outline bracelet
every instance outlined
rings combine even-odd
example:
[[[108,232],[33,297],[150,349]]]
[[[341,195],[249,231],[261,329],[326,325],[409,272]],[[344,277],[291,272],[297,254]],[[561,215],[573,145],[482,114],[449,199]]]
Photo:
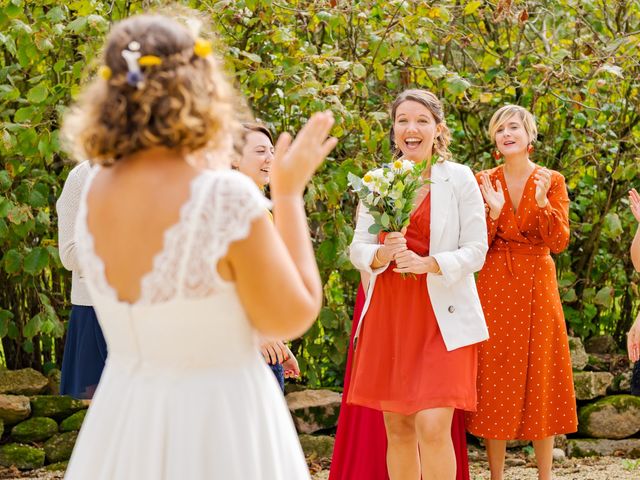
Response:
[[[374,263],[382,264],[382,263],[378,256],[378,251],[380,250],[380,246],[374,253],[373,260]]]
[[[435,262],[437,267],[437,271],[435,272],[433,273],[437,275],[443,274],[442,273],[441,269],[437,261],[434,258],[434,262]]]

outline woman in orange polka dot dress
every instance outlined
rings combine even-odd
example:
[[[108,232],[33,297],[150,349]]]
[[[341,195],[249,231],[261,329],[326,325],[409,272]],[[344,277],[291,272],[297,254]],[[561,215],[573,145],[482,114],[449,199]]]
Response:
[[[576,405],[566,327],[556,277],[555,263],[549,253],[559,253],[567,247],[569,240],[568,208],[569,201],[564,178],[560,173],[540,167],[529,160],[537,133],[533,115],[521,107],[509,105],[497,110],[490,122],[489,133],[497,148],[496,157],[504,156],[504,165],[477,174],[486,205],[489,240],[489,252],[478,279],[478,288],[490,335],[490,339],[479,346],[477,411],[467,415],[468,431],[485,439],[492,479],[501,479],[504,466],[506,440],[515,439],[533,440],[540,480],[551,480],[552,452],[554,435],[575,432],[577,428]]]

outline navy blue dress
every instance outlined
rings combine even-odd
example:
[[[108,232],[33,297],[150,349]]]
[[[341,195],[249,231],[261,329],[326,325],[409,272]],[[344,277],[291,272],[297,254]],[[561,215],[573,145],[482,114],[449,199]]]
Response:
[[[60,391],[61,395],[68,395],[77,399],[91,399],[99,382],[107,355],[107,346],[93,307],[89,306],[72,305],[63,358]]]
[[[283,393],[284,393],[284,369],[281,363],[277,363],[275,364],[269,364],[269,366],[277,380],[280,387]]]

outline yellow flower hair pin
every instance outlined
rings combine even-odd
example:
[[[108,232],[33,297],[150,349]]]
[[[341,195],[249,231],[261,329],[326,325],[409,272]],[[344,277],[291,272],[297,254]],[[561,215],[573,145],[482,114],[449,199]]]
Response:
[[[203,58],[211,54],[213,49],[211,42],[200,37],[198,37],[195,41],[194,48],[194,54],[200,57]]]
[[[102,79],[107,81],[111,78],[112,74],[112,70],[108,66],[104,65],[101,65],[98,70],[98,74]]]
[[[147,55],[140,57],[138,60],[138,64],[143,67],[158,66],[162,64],[162,60],[160,57],[153,55]]]

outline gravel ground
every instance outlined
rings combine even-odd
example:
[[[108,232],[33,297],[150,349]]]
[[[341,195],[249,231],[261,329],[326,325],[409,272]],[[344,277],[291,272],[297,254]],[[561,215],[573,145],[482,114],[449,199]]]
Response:
[[[566,459],[554,465],[554,480],[640,480],[640,460],[631,460],[614,457],[598,457],[600,458],[577,459]],[[506,468],[504,480],[537,480],[536,467],[522,456],[512,456],[510,460],[511,465]],[[0,480],[18,479],[23,480],[62,480],[64,473],[60,471],[52,472],[42,470],[25,473],[15,469],[0,469]],[[486,480],[490,479],[488,465],[484,460],[470,462],[471,480]],[[313,474],[313,480],[327,480],[329,472],[326,468]]]
[[[600,457],[587,459],[569,459],[556,463],[554,467],[554,480],[640,480],[640,460],[630,460],[614,457]],[[505,471],[505,480],[537,480],[537,471],[533,465],[526,464],[521,466],[508,466]],[[470,463],[470,476],[472,480],[486,480],[490,479],[488,465],[484,460]],[[324,470],[313,475],[313,480],[328,480],[328,471]]]

